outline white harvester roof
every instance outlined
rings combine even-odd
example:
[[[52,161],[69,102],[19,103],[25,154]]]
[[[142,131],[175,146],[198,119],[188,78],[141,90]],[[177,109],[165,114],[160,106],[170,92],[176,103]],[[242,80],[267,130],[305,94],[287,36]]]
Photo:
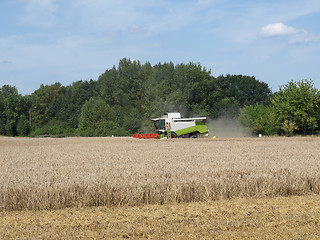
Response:
[[[163,118],[169,119],[173,122],[180,122],[197,121],[205,121],[206,119],[206,117],[202,117],[188,118],[181,118],[181,114],[178,112],[173,112],[169,113],[163,113],[161,117],[162,118],[156,118],[151,120],[155,121],[161,119],[165,119]]]
[[[175,112],[171,113],[164,113],[162,114],[162,118],[167,118],[171,119],[176,118],[181,118],[181,114],[178,112]]]

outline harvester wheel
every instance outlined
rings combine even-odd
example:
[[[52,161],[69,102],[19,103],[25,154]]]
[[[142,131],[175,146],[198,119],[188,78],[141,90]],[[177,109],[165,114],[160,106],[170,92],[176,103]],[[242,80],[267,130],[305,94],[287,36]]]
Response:
[[[198,138],[198,135],[197,134],[193,134],[189,137],[192,138]]]

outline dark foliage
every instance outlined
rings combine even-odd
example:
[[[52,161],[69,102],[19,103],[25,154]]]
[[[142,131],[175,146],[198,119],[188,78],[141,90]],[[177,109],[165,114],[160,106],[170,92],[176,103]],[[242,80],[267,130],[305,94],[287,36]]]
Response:
[[[171,62],[167,63],[159,63],[153,66],[148,62],[142,65],[139,61],[133,61],[125,58],[120,60],[118,65],[105,71],[96,81],[78,81],[68,86],[63,86],[59,83],[48,85],[43,85],[31,95],[21,96],[15,87],[5,85],[0,88],[0,135],[48,135],[67,136],[73,135],[94,136],[127,135],[142,132],[153,132],[153,127],[149,119],[159,116],[163,112],[177,111],[187,118],[193,115],[202,115],[212,118],[228,115],[237,120],[241,109],[250,105],[265,103],[270,103],[271,92],[267,84],[259,81],[254,77],[239,75],[232,75],[220,76],[216,78],[212,76],[210,71],[198,64],[192,63],[175,65]]]

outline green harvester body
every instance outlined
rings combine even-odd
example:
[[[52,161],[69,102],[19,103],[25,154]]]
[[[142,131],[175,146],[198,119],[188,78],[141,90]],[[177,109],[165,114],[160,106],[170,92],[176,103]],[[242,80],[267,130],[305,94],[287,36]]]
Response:
[[[153,123],[154,123],[156,132],[160,135],[160,138],[164,137],[171,138],[171,137],[175,138],[179,137],[182,138],[195,138],[208,135],[208,129],[206,123],[206,117],[186,118],[181,118],[180,113],[163,113],[161,118],[152,119]]]

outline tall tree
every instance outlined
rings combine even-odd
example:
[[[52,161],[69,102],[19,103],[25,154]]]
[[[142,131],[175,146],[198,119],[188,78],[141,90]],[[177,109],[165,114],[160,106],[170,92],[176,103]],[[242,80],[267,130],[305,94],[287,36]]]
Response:
[[[153,129],[150,119],[159,116],[162,112],[179,111],[186,117],[196,114],[214,118],[227,113],[234,117],[238,114],[240,107],[249,104],[262,102],[269,98],[270,91],[266,84],[258,81],[253,77],[238,75],[233,76],[229,75],[216,78],[210,75],[212,73],[198,63],[179,64],[175,65],[171,62],[167,63],[159,63],[153,66],[147,62],[143,65],[138,61],[124,58],[120,60],[118,65],[104,72],[97,81],[78,81],[69,86],[64,87],[59,83],[48,85],[43,85],[30,96],[22,97],[17,93],[16,89],[5,86],[0,91],[0,134],[17,134],[17,130],[21,134],[28,133],[27,121],[31,119],[32,129],[31,135],[44,134],[75,134],[79,125],[79,120],[83,121],[84,105],[92,98],[96,100],[103,100],[108,107],[104,106],[106,110],[110,110],[115,117],[111,120],[117,125],[117,129],[121,132],[131,133],[149,131]],[[89,106],[97,106],[91,100]],[[82,131],[84,125],[82,121]],[[102,133],[94,132],[101,135]]]
[[[221,90],[221,94],[222,98],[230,97],[234,97],[239,103],[242,106],[248,105],[256,103],[261,103],[267,100],[271,95],[271,91],[266,83],[257,80],[253,77],[241,75],[228,75],[224,76],[222,75],[217,78],[217,83]]]
[[[60,83],[54,83],[56,84],[48,85],[44,85],[42,84],[39,89],[34,92],[31,96],[32,102],[32,106],[30,109],[30,113],[32,117],[32,125],[35,126],[40,127],[47,122],[48,122],[48,108],[51,103],[55,100],[59,93],[61,87],[62,87]]]
[[[91,80],[89,81],[78,81],[69,86],[60,88],[57,97],[48,105],[47,116],[48,121],[53,120],[57,120],[63,122],[68,126],[75,129],[78,127],[79,119],[81,113],[81,109],[84,104],[92,97],[97,95],[96,88],[96,81]]]
[[[320,106],[320,95],[319,91],[315,88],[312,80],[301,80],[297,82],[291,81],[285,85],[280,87],[280,90],[273,96],[272,102],[280,116],[282,117],[282,122],[292,126],[296,129],[299,129],[304,135],[313,130],[318,129]]]
[[[267,106],[263,104],[256,104],[252,105],[248,105],[241,109],[239,116],[239,120],[242,124],[244,126],[250,128],[248,129],[252,129],[254,134],[274,135],[275,134],[279,133],[280,129],[279,118],[274,107],[275,106]]]
[[[4,85],[0,90],[0,126],[1,124],[0,130],[0,134],[4,135],[15,136],[17,135],[17,127],[19,119],[22,114],[27,114],[27,98],[25,98],[20,94],[18,92],[17,88],[8,85]]]
[[[82,108],[79,123],[79,132],[81,136],[110,136],[115,133],[116,133],[119,127],[114,121],[115,117],[114,113],[110,107],[103,99],[99,98],[92,98],[84,104]]]

